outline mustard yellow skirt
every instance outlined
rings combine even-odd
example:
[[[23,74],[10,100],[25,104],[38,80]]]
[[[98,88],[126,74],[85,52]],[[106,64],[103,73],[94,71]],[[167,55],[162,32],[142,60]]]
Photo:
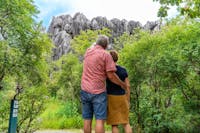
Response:
[[[126,95],[108,95],[108,102],[107,123],[108,125],[112,125],[125,124],[129,123],[129,107],[127,97]]]

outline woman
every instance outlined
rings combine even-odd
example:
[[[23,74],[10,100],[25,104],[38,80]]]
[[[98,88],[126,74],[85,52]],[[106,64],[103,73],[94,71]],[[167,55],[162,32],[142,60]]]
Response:
[[[108,103],[108,110],[107,123],[108,125],[112,125],[112,133],[119,133],[118,125],[121,124],[124,126],[124,129],[126,133],[132,133],[132,131],[129,122],[129,112],[130,94],[130,86],[126,69],[116,64],[117,71],[116,72],[116,73],[121,80],[125,82],[127,86],[127,90],[122,89],[121,87],[113,83],[108,79],[107,80],[107,85]],[[110,53],[115,63],[118,61],[118,55],[116,51],[110,51]]]

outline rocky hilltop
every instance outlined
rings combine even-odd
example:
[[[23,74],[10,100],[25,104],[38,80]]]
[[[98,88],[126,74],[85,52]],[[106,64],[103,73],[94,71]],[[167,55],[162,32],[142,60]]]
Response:
[[[131,20],[132,21],[128,21],[124,19],[120,20],[116,18],[109,20],[105,17],[101,17],[101,16],[93,18],[92,20],[87,19],[85,15],[81,13],[76,13],[73,17],[69,15],[64,15],[53,17],[49,27],[48,29],[48,33],[55,45],[55,47],[53,50],[53,60],[57,60],[58,59],[64,54],[68,53],[70,50],[70,42],[73,37],[79,34],[81,30],[85,30],[89,29],[92,30],[96,30],[101,29],[105,27],[111,30],[112,35],[111,40],[113,40],[113,38],[121,36],[124,32],[127,32],[128,34],[132,34],[135,28],[142,28],[146,30],[156,30],[160,28],[160,23],[157,21],[153,22],[149,22],[149,20],[143,27],[140,22]]]

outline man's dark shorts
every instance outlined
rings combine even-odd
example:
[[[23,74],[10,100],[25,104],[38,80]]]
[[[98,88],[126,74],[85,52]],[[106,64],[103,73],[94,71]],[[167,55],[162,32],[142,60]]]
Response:
[[[85,91],[81,90],[80,94],[81,94],[82,110],[82,115],[83,119],[87,119],[91,120],[93,118],[93,114],[94,114],[96,119],[99,120],[105,120],[107,117],[107,96],[106,92],[105,92],[98,94],[92,94]]]

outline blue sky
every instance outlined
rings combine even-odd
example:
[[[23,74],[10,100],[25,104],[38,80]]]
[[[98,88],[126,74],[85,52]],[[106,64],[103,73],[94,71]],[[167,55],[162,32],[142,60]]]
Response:
[[[38,20],[42,20],[45,27],[48,27],[53,16],[57,16],[63,14],[70,14],[73,18],[73,16],[76,12],[80,12],[84,14],[87,18],[91,20],[94,17],[100,16],[107,17],[107,19],[117,18],[122,19],[139,21],[143,24],[144,24],[148,21],[154,21],[158,19],[157,16],[157,12],[160,6],[159,3],[153,2],[153,0],[35,0],[35,4],[38,8],[40,10],[40,14],[38,16]],[[175,8],[174,8],[169,12],[169,16],[173,16],[175,13]]]
[[[70,6],[66,1],[68,0],[62,0],[63,1],[65,1],[64,4],[60,2],[61,0],[38,0],[34,0],[35,4],[40,12],[38,16],[38,20],[43,21],[43,25],[46,27],[49,26],[50,22],[50,21],[54,15],[55,16],[56,16],[62,13],[66,13],[70,10],[71,10]]]

